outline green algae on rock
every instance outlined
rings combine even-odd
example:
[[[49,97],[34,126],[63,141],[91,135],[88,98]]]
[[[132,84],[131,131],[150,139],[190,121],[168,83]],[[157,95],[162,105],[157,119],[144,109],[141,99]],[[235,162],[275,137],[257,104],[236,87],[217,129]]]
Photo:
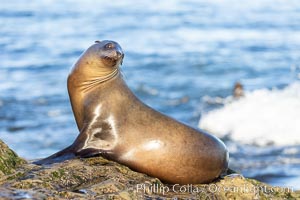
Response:
[[[16,168],[22,164],[26,163],[27,162],[23,159],[22,159],[13,151],[1,140],[0,141],[0,177],[3,177],[1,176],[6,175],[14,173]]]

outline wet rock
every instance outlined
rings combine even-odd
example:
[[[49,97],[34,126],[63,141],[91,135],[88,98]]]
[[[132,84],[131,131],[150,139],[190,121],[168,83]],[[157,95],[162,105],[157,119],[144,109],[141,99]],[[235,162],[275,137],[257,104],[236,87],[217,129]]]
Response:
[[[231,174],[210,184],[188,185],[172,185],[164,184],[158,179],[139,173],[135,172],[124,166],[112,161],[107,160],[101,157],[97,157],[85,159],[75,159],[49,165],[42,166],[26,163],[15,154],[11,154],[18,164],[7,165],[5,172],[1,179],[0,186],[0,199],[104,199],[195,199],[295,199],[300,198],[300,192],[295,192],[288,188],[276,188],[254,180],[245,178],[239,174]],[[1,149],[0,157],[8,154],[3,154],[3,149]],[[6,152],[11,152],[5,144]]]

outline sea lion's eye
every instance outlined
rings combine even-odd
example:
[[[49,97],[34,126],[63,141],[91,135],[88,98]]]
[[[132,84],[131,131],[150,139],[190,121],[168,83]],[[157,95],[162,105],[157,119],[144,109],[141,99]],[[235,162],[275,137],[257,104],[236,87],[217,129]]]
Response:
[[[109,43],[104,46],[106,49],[110,49],[114,47],[115,46],[111,43]]]

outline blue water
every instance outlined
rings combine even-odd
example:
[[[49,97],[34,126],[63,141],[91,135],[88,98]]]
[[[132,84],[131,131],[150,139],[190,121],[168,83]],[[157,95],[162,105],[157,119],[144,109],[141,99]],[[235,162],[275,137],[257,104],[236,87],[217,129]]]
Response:
[[[276,87],[281,89],[299,80],[300,68],[300,2],[296,0],[254,0],[250,1],[226,0],[205,1],[201,0],[139,1],[128,0],[120,1],[59,1],[59,3],[49,0],[23,1],[0,1],[0,137],[21,156],[30,159],[48,156],[72,143],[78,133],[69,102],[66,86],[66,78],[70,68],[82,52],[96,40],[108,39],[117,41],[123,47],[125,57],[122,69],[126,81],[137,96],[150,106],[175,118],[196,127],[203,113],[220,107],[220,105],[205,104],[204,96],[217,97],[226,97],[231,95],[233,85],[237,81],[243,82],[246,91]],[[291,186],[297,188],[300,181],[300,146],[272,146],[262,147],[245,145],[229,140],[225,140],[231,152],[231,167],[249,177],[254,177],[274,185]]]

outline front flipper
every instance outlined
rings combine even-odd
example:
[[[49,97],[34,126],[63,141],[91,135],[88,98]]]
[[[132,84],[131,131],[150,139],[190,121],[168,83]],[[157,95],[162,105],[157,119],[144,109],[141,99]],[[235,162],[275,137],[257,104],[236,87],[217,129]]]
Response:
[[[48,157],[37,161],[34,161],[33,164],[42,165],[47,164],[51,164],[65,161],[76,157],[77,156],[73,153],[72,146],[72,145],[68,147]]]
[[[109,158],[112,157],[113,153],[112,151],[103,150],[99,149],[88,148],[86,149],[82,149],[82,150],[75,153],[76,156],[78,157],[85,158],[99,156],[99,155],[105,158]]]
[[[34,164],[40,164],[38,165],[46,164],[50,164],[60,162],[77,157],[91,157],[95,156],[100,155],[106,158],[113,157],[113,148],[115,147],[117,138],[116,133],[114,126],[114,121],[110,117],[105,120],[97,119],[93,120],[92,123],[88,124],[83,128],[78,136],[72,145],[44,159],[34,162]]]
[[[80,134],[73,144],[76,156],[81,157],[91,157],[97,155],[101,155],[105,157],[109,157],[113,154],[113,150],[117,143],[117,136],[114,124],[112,117],[108,117],[107,119],[101,119],[95,118],[91,123],[86,125],[82,130]]]

